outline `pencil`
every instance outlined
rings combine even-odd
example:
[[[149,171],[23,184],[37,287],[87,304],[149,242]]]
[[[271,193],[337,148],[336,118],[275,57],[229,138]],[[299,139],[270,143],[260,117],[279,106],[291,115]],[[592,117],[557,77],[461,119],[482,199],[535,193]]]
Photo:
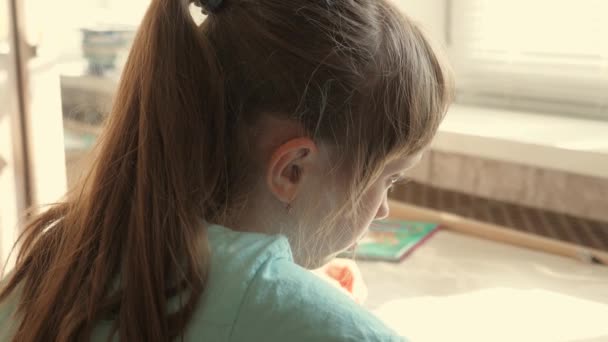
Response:
[[[494,224],[486,223],[466,218],[456,215],[391,200],[389,204],[390,208],[390,217],[398,219],[433,222],[439,223],[443,229],[503,243],[535,250],[576,259],[585,262],[596,264],[608,265],[608,253],[603,251],[557,240],[536,235],[525,233]]]

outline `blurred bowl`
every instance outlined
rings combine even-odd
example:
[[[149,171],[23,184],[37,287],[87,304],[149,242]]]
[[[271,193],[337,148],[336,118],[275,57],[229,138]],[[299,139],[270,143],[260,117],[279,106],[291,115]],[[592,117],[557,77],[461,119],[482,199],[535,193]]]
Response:
[[[106,71],[111,70],[116,68],[116,63],[118,55],[129,47],[134,35],[135,30],[124,28],[81,28],[82,36],[82,48],[84,57],[88,62],[89,73],[96,75],[103,75]]]

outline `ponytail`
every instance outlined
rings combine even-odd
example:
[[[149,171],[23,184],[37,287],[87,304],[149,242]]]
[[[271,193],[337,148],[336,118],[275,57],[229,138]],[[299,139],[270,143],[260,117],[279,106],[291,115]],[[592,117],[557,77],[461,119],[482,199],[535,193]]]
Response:
[[[101,139],[99,156],[81,191],[69,195],[66,201],[47,210],[28,224],[19,240],[21,246],[15,271],[0,292],[0,301],[6,301],[11,293],[17,292],[20,296],[16,312],[19,322],[12,340],[22,342],[87,340],[99,320],[109,319],[114,322],[114,332],[123,341],[169,341],[181,335],[203,291],[207,276],[209,255],[203,224],[206,215],[221,207],[225,198],[225,128],[222,78],[208,39],[198,29],[188,11],[188,3],[178,0],[153,0],[141,24],[125,67],[105,133]],[[176,309],[167,305],[173,299],[181,304]]]

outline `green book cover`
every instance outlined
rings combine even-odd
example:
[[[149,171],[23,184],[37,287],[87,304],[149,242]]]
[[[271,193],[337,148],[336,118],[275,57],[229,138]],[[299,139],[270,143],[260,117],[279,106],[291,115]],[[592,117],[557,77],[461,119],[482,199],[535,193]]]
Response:
[[[356,257],[360,259],[394,261],[399,261],[411,253],[417,247],[434,234],[438,230],[439,225],[434,223],[420,222],[415,222],[389,219],[389,220],[374,221],[369,230],[359,243],[355,251]]]

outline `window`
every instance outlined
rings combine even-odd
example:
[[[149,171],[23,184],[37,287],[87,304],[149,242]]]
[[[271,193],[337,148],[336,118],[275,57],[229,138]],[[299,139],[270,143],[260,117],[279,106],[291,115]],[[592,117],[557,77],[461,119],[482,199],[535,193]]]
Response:
[[[608,1],[604,0],[448,0],[449,16],[449,52],[457,77],[457,102],[580,116],[608,120],[608,20],[604,19],[608,11]]]

